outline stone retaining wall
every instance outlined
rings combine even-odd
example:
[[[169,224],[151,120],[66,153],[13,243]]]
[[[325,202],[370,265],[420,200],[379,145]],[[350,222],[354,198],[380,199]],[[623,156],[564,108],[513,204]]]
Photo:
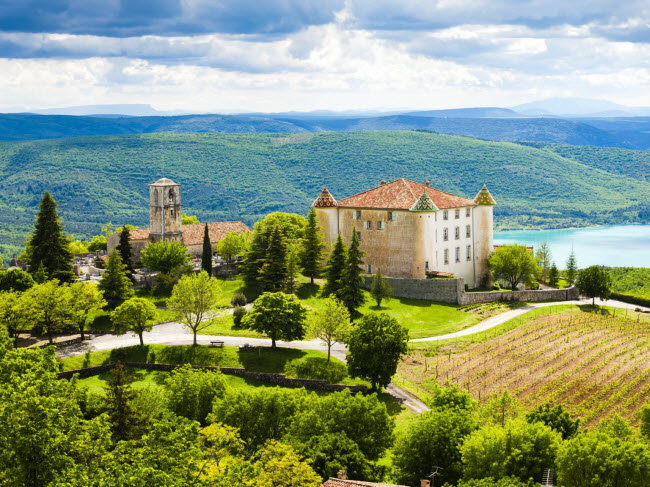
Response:
[[[394,297],[419,299],[464,305],[471,304],[504,301],[515,301],[530,302],[576,300],[579,296],[579,292],[575,286],[565,289],[513,291],[489,292],[465,292],[465,280],[461,277],[455,278],[429,279],[411,279],[386,277],[394,290]],[[374,276],[364,276],[364,289],[370,289]]]
[[[331,392],[341,391],[346,389],[354,394],[358,393],[367,394],[367,387],[362,385],[355,385],[331,384],[326,381],[322,380],[295,378],[286,377],[284,374],[247,371],[243,368],[231,367],[207,366],[191,366],[195,369],[204,370],[217,370],[224,374],[233,375],[289,388],[303,388],[311,390],[319,390]],[[79,378],[85,378],[99,375],[113,369],[116,365],[116,363],[102,365],[62,372],[58,375],[58,379],[71,379],[73,375],[79,374]],[[168,364],[145,363],[135,362],[122,362],[122,365],[127,368],[134,368],[169,372],[178,367],[180,365]]]

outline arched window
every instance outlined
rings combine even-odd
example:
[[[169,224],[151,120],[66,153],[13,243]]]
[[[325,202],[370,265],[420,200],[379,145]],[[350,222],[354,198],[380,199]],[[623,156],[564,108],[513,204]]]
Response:
[[[174,200],[174,193],[173,189],[170,189],[169,192],[169,200],[173,202]]]

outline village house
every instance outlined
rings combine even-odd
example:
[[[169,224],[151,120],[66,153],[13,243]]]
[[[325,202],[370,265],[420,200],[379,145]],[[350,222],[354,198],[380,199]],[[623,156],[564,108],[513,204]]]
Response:
[[[380,269],[385,276],[400,278],[420,278],[453,275],[463,277],[470,287],[478,287],[486,284],[488,277],[488,258],[493,249],[493,207],[496,203],[485,185],[473,200],[441,191],[431,187],[429,182],[422,184],[405,179],[400,179],[388,183],[382,180],[378,187],[337,201],[325,187],[313,204],[326,240],[331,245],[340,233],[348,245],[354,228],[360,233],[361,248],[365,253],[365,269],[370,275]]]
[[[175,240],[181,242],[193,256],[200,257],[202,253],[205,228],[205,224],[190,224],[183,225],[181,219],[181,185],[165,177],[149,185],[150,193],[150,228],[137,229],[130,232],[130,242],[132,247],[134,259],[139,260],[140,253],[148,244],[165,240],[170,241]],[[225,237],[227,233],[234,232],[239,233],[252,230],[241,221],[229,221],[225,222],[214,222],[208,223],[208,234],[214,250],[217,243]],[[107,243],[109,253],[119,242],[120,233],[116,232],[107,238]]]

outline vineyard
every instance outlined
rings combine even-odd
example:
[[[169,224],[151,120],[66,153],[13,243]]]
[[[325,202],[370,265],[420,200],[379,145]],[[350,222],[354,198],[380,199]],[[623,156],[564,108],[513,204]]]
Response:
[[[473,339],[475,343],[445,343],[414,350],[398,370],[399,379],[426,393],[435,382],[444,383],[448,380],[470,391],[475,398],[482,402],[507,388],[526,408],[549,402],[553,405],[563,404],[574,417],[581,417],[584,424],[592,425],[616,412],[636,423],[636,413],[650,395],[650,321],[646,315],[625,310],[601,310],[595,313],[581,310],[577,307],[563,306],[543,311],[533,316],[525,315]]]

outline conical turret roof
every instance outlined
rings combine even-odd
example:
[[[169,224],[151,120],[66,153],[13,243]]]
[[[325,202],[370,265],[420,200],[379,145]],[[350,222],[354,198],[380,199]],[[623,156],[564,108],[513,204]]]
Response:
[[[494,199],[490,193],[485,184],[473,201],[478,205],[493,206],[497,204]]]
[[[336,207],[338,206],[337,202],[325,186],[324,185],[323,189],[318,197],[314,202],[312,206],[316,208],[321,208]]]
[[[410,211],[426,212],[431,211],[438,211],[437,207],[428,194],[426,190],[424,190],[419,198],[415,203],[410,209]]]

